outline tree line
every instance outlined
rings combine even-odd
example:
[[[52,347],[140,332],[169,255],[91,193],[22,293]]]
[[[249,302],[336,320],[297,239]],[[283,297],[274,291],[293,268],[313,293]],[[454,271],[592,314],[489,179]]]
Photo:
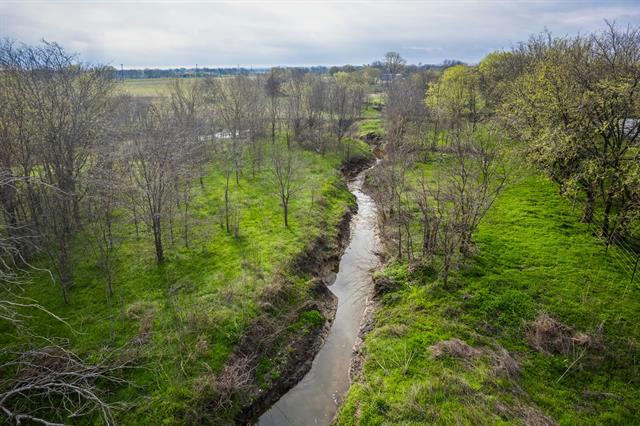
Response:
[[[0,192],[3,243],[11,247],[13,255],[26,261],[44,253],[50,259],[55,278],[66,302],[74,285],[73,246],[79,233],[90,236],[109,291],[113,293],[112,270],[116,252],[123,239],[150,235],[157,263],[164,263],[167,238],[175,239],[174,233],[181,234],[184,246],[189,246],[190,207],[197,185],[204,186],[204,177],[213,163],[225,176],[223,217],[226,231],[233,232],[233,210],[229,193],[242,174],[268,169],[273,176],[274,190],[282,204],[284,225],[288,227],[288,208],[301,167],[298,149],[302,148],[323,153],[330,149],[344,150],[342,142],[348,128],[359,116],[366,86],[360,77],[341,73],[328,77],[295,70],[274,69],[265,75],[201,79],[190,85],[178,80],[172,84],[169,96],[152,100],[122,95],[109,68],[82,63],[53,42],[37,46],[22,46],[6,40],[0,47],[0,146],[3,183]],[[183,228],[176,232],[176,222]]]
[[[640,29],[631,27],[621,28],[608,22],[602,31],[571,37],[557,37],[547,33],[535,36],[509,50],[491,53],[476,65],[457,64],[438,72],[433,70],[400,76],[384,87],[385,105],[386,157],[373,172],[371,187],[380,207],[385,238],[394,246],[397,258],[432,259],[437,252],[442,262],[441,269],[445,281],[455,263],[473,254],[472,235],[480,220],[507,183],[509,174],[505,154],[508,150],[533,164],[559,184],[561,192],[583,206],[582,221],[596,225],[596,233],[610,243],[622,238],[636,238],[640,206]],[[426,162],[440,164],[433,175],[415,165]]]

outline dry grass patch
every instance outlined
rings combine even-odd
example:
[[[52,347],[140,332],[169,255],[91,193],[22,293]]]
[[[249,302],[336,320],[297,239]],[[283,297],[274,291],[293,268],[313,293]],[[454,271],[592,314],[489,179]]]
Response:
[[[481,354],[481,350],[474,348],[458,338],[452,338],[452,339],[441,341],[429,347],[429,350],[434,358],[439,359],[446,355],[452,356],[458,358],[468,361]]]
[[[603,324],[599,326],[595,333],[591,334],[576,331],[572,328],[562,323],[544,312],[541,312],[532,323],[527,326],[526,336],[529,343],[535,350],[547,355],[558,354],[567,355],[575,353],[576,349],[584,350],[602,348]]]

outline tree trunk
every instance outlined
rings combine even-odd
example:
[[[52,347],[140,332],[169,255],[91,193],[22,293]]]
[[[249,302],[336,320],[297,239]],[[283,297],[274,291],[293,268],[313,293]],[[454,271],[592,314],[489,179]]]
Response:
[[[595,206],[595,190],[591,187],[586,187],[586,195],[587,197],[582,218],[582,222],[587,223],[592,223],[593,219],[594,212]]]
[[[612,205],[612,202],[610,197],[609,196],[605,203],[605,207],[603,216],[602,227],[602,235],[605,237],[609,237],[609,227],[610,223],[609,222]]]
[[[401,259],[402,259],[402,226],[400,222],[398,220],[398,258]]]
[[[109,265],[109,270],[107,273],[107,288],[109,297],[113,296],[114,290],[113,292],[112,274],[110,271],[110,267]]]
[[[286,228],[288,228],[288,202],[284,202],[283,200],[283,205],[284,223]]]
[[[164,263],[164,255],[161,234],[161,226],[160,219],[159,215],[155,214],[152,221],[152,227],[154,236],[154,240],[156,256],[158,265]]]
[[[226,181],[224,194],[225,210],[225,224],[226,232],[228,233],[230,232],[229,219],[229,199],[228,195],[229,189],[229,173],[227,173],[226,176]]]

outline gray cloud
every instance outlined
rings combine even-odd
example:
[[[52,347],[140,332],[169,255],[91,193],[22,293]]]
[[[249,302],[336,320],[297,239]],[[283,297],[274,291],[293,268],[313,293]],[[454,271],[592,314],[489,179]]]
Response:
[[[505,48],[547,28],[557,34],[588,32],[602,27],[604,19],[616,20],[622,24],[640,22],[640,8],[637,1],[582,2],[508,1],[241,1],[232,2],[212,1],[142,1],[0,1],[0,35],[32,44],[43,38],[60,43],[68,50],[79,53],[85,60],[132,66],[221,65],[294,65],[366,63],[381,57],[386,50],[397,50],[411,62],[436,63],[448,58],[477,61],[491,50]]]

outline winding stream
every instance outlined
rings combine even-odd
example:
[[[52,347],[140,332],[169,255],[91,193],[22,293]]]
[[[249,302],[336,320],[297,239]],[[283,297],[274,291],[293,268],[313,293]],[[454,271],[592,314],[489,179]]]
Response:
[[[366,170],[359,173],[349,185],[349,189],[357,197],[358,211],[351,221],[351,239],[340,261],[339,269],[334,282],[329,288],[339,299],[335,318],[328,336],[313,362],[311,369],[301,381],[259,418],[259,425],[264,426],[299,425],[328,425],[332,421],[339,403],[349,387],[348,373],[353,347],[358,335],[361,320],[368,298],[372,293],[371,272],[379,261],[375,253],[376,245],[376,209],[374,201],[362,191]]]

